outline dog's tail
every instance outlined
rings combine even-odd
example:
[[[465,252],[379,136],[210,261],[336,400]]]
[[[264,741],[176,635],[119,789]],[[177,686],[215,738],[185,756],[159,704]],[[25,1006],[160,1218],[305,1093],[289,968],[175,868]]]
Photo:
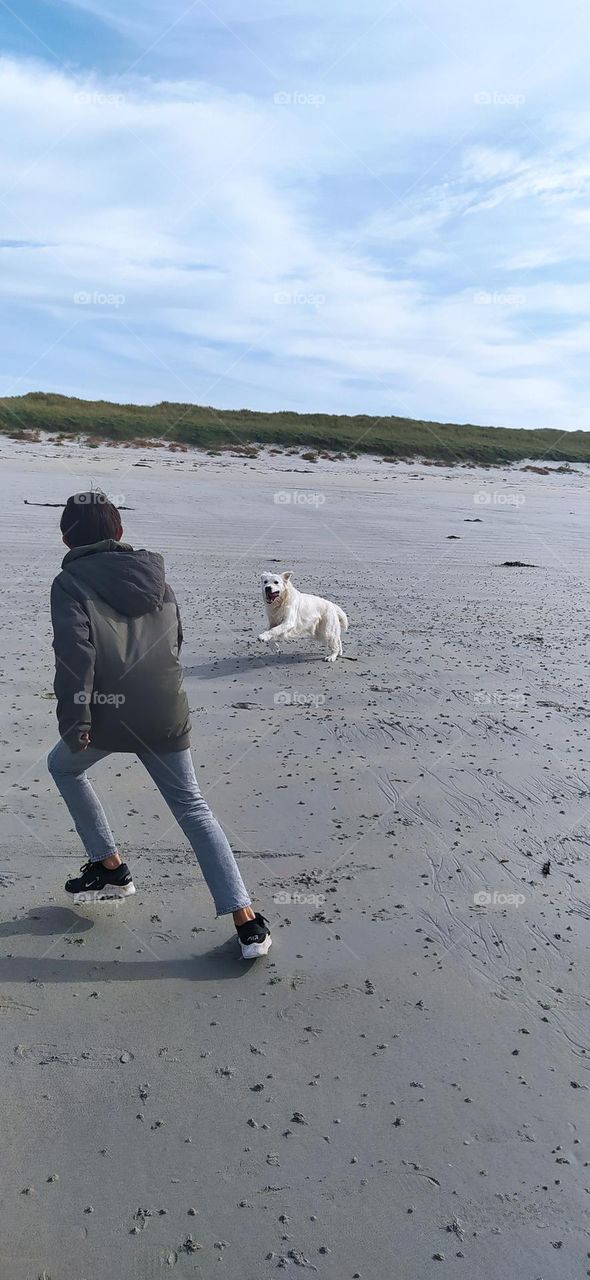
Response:
[[[341,626],[344,631],[347,631],[349,626],[348,619],[346,613],[337,605],[335,606]]]

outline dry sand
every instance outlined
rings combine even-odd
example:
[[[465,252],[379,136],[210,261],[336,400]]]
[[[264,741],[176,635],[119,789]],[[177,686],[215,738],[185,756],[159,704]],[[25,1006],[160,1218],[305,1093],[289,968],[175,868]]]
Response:
[[[0,619],[4,652],[0,1045],[3,1085],[2,1280],[129,1280],[201,1276],[245,1280],[309,1270],[321,1277],[420,1280],[444,1274],[478,1280],[570,1280],[590,1274],[588,1222],[588,1002],[584,968],[590,804],[588,768],[588,471],[572,476],[386,465],[376,460],[309,466],[297,458],[219,459],[146,450],[15,444],[1,441],[4,603]],[[45,756],[56,737],[47,589],[61,559],[56,510],[22,504],[62,500],[91,481],[126,499],[128,540],[164,552],[183,615],[194,754],[202,787],[229,834],[252,892],[271,917],[275,944],[267,960],[244,966],[227,921],[217,921],[191,854],[139,764],[125,755],[93,773],[140,891],[130,904],[69,909],[62,881],[83,860],[74,831],[46,772]],[[272,565],[293,569],[298,586],[334,596],[351,617],[345,661],[326,666],[310,642],[296,642],[274,658],[255,641],[264,622],[257,576]],[[529,561],[535,568],[502,568],[504,560]]]

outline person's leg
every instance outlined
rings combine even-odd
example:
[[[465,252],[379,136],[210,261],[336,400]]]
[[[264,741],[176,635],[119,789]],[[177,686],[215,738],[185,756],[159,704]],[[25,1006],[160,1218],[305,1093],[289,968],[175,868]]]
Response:
[[[61,739],[48,755],[48,768],[68,808],[89,860],[80,876],[68,879],[65,886],[67,893],[77,902],[93,901],[130,896],[136,892],[128,866],[121,859],[103,809],[86,775],[86,770],[110,753],[90,747],[78,753],[73,753]]]
[[[201,794],[195,774],[190,749],[157,754],[147,749],[139,757],[161,793],[192,847],[215,904],[217,915],[233,913],[236,926],[254,917],[249,896],[240,874],[232,850],[220,825]]]
[[[88,857],[91,862],[106,860],[116,865],[119,858],[115,842],[103,809],[86,774],[87,769],[110,754],[89,746],[85,750],[74,753],[61,739],[49,754],[47,761],[48,769],[67,806]]]

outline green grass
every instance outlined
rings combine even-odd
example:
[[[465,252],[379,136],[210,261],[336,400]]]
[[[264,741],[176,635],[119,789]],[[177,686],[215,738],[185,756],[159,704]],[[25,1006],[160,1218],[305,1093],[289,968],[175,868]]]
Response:
[[[345,454],[372,453],[392,459],[423,459],[448,463],[475,463],[499,465],[525,459],[559,462],[590,462],[590,432],[563,432],[553,429],[528,430],[428,422],[393,416],[379,419],[365,415],[298,414],[293,412],[263,413],[244,409],[227,411],[202,406],[164,402],[154,406],[124,405],[35,392],[23,396],[0,399],[0,430],[16,438],[26,438],[26,433],[49,432],[67,437],[83,435],[92,446],[103,440],[133,443],[157,439],[214,450],[240,445],[270,445]]]

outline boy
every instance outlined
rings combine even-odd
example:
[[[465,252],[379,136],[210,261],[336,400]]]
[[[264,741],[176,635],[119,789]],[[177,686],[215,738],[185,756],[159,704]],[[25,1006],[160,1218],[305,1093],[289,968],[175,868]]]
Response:
[[[179,656],[183,632],[175,596],[166,582],[162,556],[123,543],[120,512],[100,491],[70,496],[59,524],[68,553],[52,586],[51,607],[56,665],[55,688],[60,741],[48,756],[48,768],[67,806],[88,857],[80,876],[68,880],[65,887],[74,901],[94,901],[136,893],[128,866],[120,857],[103,810],[87,776],[87,769],[114,751],[134,752],[145,766],[191,844],[220,916],[232,912],[243,956],[249,960],[268,953],[272,940],[263,915],[254,911],[227,839],[199,791],[189,747],[190,721]]]

